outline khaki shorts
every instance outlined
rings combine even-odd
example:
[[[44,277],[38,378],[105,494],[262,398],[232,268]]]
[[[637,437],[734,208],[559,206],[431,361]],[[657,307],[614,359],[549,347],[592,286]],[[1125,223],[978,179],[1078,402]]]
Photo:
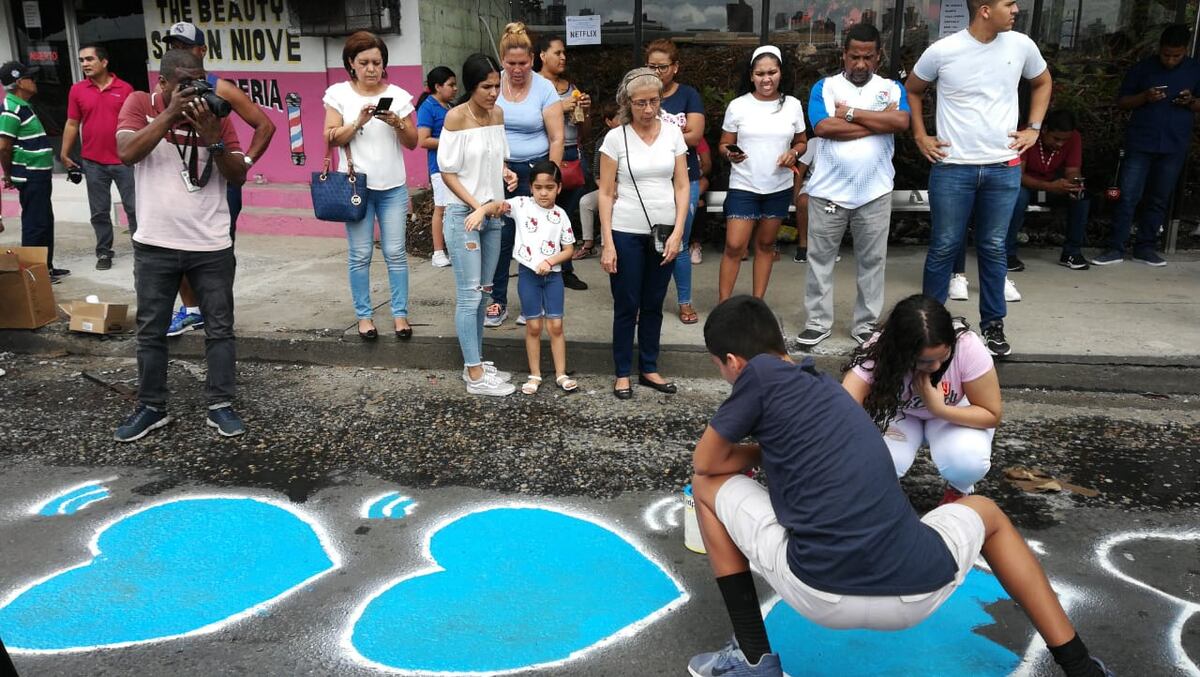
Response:
[[[736,544],[751,562],[752,566],[771,586],[789,606],[814,623],[834,629],[900,630],[916,625],[933,613],[962,582],[980,553],[986,535],[982,518],[967,506],[956,504],[943,505],[925,515],[921,521],[939,533],[957,564],[958,570],[954,580],[937,590],[927,593],[898,596],[862,596],[833,594],[810,587],[793,575],[787,561],[788,530],[778,523],[766,488],[750,478],[739,475],[731,478],[718,490],[715,503],[716,514]]]

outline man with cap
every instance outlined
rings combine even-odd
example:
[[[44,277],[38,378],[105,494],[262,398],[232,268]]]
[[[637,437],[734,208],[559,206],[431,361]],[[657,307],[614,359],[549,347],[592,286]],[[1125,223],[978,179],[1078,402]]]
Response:
[[[116,131],[118,116],[124,101],[134,90],[132,86],[108,70],[108,53],[104,46],[91,44],[79,48],[79,63],[86,78],[72,85],[68,95],[67,121],[63,133],[60,160],[69,170],[82,168],[86,181],[92,225],[96,235],[96,270],[111,269],[113,254],[113,226],[110,213],[111,203],[111,186],[115,182],[129,222],[130,234],[136,232],[136,218],[133,169],[120,162],[116,146]],[[71,154],[82,130],[81,158],[82,167],[72,159]]]
[[[71,271],[53,267],[54,217],[51,202],[51,177],[53,165],[53,150],[41,122],[30,106],[29,100],[38,93],[37,85],[33,77],[38,71],[37,67],[13,61],[0,66],[0,84],[4,87],[6,95],[0,113],[0,167],[3,171],[3,187],[18,189],[22,215],[22,246],[47,246],[47,264],[52,282],[57,283]]]
[[[275,131],[275,126],[257,105],[251,101],[244,91],[231,81],[222,79],[209,71],[205,78],[219,97],[229,102],[234,112],[253,129],[253,136],[244,156],[248,174],[252,166],[265,152]],[[204,321],[195,297],[185,278],[180,288],[181,307],[172,320],[167,335],[174,336],[203,327]],[[187,49],[203,61],[207,52],[205,33],[192,23],[178,22],[171,26],[164,39],[169,49]],[[227,195],[231,218],[231,235],[235,232],[237,219],[242,207],[242,186],[229,184]]]

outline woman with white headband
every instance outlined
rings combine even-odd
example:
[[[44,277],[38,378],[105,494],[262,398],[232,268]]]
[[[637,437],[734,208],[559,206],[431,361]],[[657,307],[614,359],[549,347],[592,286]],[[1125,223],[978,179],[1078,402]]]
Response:
[[[729,190],[724,205],[727,224],[725,247],[719,274],[719,303],[732,295],[742,260],[753,235],[755,247],[752,294],[760,299],[765,295],[773,263],[778,230],[792,203],[793,169],[806,148],[805,122],[801,102],[785,93],[792,89],[792,72],[784,67],[780,50],[767,44],[754,51],[737,97],[727,106],[718,152],[731,163]]]

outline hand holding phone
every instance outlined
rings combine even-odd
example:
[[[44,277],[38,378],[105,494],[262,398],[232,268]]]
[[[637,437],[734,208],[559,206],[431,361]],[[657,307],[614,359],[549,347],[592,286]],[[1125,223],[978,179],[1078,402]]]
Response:
[[[385,115],[388,113],[393,102],[393,97],[381,97],[374,109],[372,114],[377,117]]]
[[[733,163],[738,163],[745,160],[746,156],[745,152],[735,144],[731,143],[726,145],[726,158]]]

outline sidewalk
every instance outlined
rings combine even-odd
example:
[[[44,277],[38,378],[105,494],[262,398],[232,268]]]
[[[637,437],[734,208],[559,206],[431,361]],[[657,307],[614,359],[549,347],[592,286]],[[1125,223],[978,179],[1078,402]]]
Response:
[[[1010,305],[1005,328],[1015,351],[1002,370],[1006,383],[1068,387],[1093,378],[1097,389],[1141,389],[1195,393],[1200,373],[1200,254],[1191,251],[1172,256],[1166,268],[1153,268],[1134,262],[1074,272],[1057,265],[1058,250],[1026,249],[1021,254],[1029,269],[1012,275],[1024,298]],[[345,239],[241,234],[237,238],[238,272],[235,289],[240,358],[350,365],[452,368],[461,363],[453,325],[453,271],[433,268],[426,259],[410,258],[410,320],[416,333],[412,343],[398,344],[390,339],[386,270],[378,249],[372,267],[372,296],[382,337],[376,344],[363,344],[356,336],[347,280]],[[94,236],[88,223],[58,222],[55,263],[74,272],[53,290],[60,302],[95,294],[105,301],[134,303],[131,243],[121,228],[112,270],[94,271]],[[609,373],[612,299],[597,256],[577,263],[577,274],[591,286],[587,291],[567,291],[566,329],[572,368],[585,372]],[[694,267],[694,301],[702,323],[685,327],[677,320],[673,285],[665,303],[663,372],[668,375],[712,376],[703,348],[702,321],[715,303],[719,252],[709,249],[702,264]],[[31,351],[62,349],[77,353],[134,356],[132,337],[103,337],[67,333],[61,321],[34,332],[0,331],[0,349]],[[833,336],[813,351],[824,369],[837,369],[854,345],[847,332],[855,293],[854,255],[847,248],[835,272],[836,323]],[[803,328],[804,265],[792,262],[790,249],[775,264],[767,300],[780,316],[790,339]],[[887,305],[920,289],[924,246],[894,246],[888,254]],[[500,328],[486,330],[487,353],[507,368],[524,372],[523,331],[510,320]],[[952,311],[978,326],[977,278],[973,256],[968,262],[972,301],[949,303]],[[202,355],[202,335],[183,336],[172,348],[175,355]],[[0,246],[19,244],[19,220],[8,219]],[[748,293],[752,260],[743,263],[737,291]],[[510,319],[517,315],[516,283],[510,281]],[[1145,371],[1146,382],[1123,380]]]

